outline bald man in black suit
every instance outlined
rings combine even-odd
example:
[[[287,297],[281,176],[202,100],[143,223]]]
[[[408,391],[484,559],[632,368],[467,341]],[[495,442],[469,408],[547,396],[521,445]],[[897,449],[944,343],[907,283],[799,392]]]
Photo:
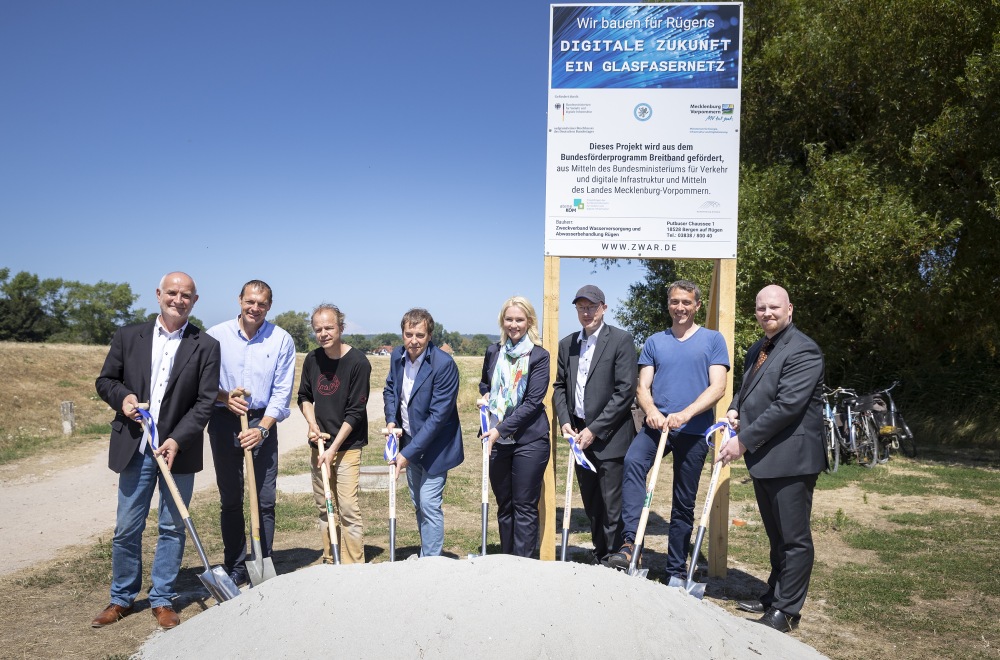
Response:
[[[788,632],[797,626],[808,588],[814,557],[810,525],[813,492],[819,473],[826,468],[826,457],[822,437],[822,392],[825,361],[818,345],[791,323],[793,307],[787,292],[781,286],[771,285],[761,290],[756,299],[756,318],[766,334],[747,351],[742,387],[726,414],[739,435],[720,449],[718,460],[726,464],[742,456],[752,477],[758,506],[770,543],[771,572],[767,580],[768,588],[758,601],[740,601],[739,609],[764,614],[758,622],[783,632]]]

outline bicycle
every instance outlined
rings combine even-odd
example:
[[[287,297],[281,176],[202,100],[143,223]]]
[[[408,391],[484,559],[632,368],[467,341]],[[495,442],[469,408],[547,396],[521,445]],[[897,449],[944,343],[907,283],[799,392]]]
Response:
[[[840,410],[841,423],[846,431],[846,442],[842,442],[842,448],[846,454],[853,457],[859,465],[870,468],[877,464],[879,456],[878,429],[870,402],[864,397],[860,397],[852,390],[840,389],[840,392],[849,396],[837,402],[837,406]]]
[[[823,404],[824,443],[827,457],[827,473],[834,473],[838,470],[841,458],[841,447],[846,444],[839,427],[836,410],[837,397],[843,394],[855,394],[842,388],[832,390],[824,385]]]
[[[888,462],[890,450],[900,451],[906,456],[911,458],[916,456],[917,448],[913,434],[902,415],[898,410],[891,396],[890,391],[901,383],[897,380],[887,388],[877,391],[870,395],[872,401],[873,413],[876,419],[881,445],[884,449],[884,455],[880,457],[880,462]]]

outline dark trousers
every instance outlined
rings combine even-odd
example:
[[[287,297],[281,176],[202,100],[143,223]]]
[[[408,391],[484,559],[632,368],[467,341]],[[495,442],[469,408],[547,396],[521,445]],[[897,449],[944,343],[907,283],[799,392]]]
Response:
[[[549,458],[549,442],[547,437],[527,444],[494,444],[490,460],[489,476],[493,492],[497,501],[497,517],[502,553],[530,558],[538,542],[539,514],[538,508],[543,474]]]
[[[755,494],[765,530],[770,542],[770,554],[771,572],[767,581],[769,590],[759,599],[767,607],[774,607],[789,615],[798,615],[806,599],[814,558],[814,552],[810,523],[813,492],[818,476],[814,474],[791,477],[753,479]]]
[[[242,431],[239,417],[224,408],[216,406],[213,411],[208,427],[217,483],[221,502],[220,523],[224,549],[224,566],[229,572],[244,566],[247,554],[247,526],[243,511],[244,493],[244,450],[239,446],[238,435]],[[275,522],[276,484],[278,464],[278,430],[276,425],[270,431],[269,438],[252,451],[260,516],[260,529],[262,556],[267,558],[271,553]],[[252,427],[258,423],[263,415],[263,410],[252,411],[247,423]]]
[[[705,465],[708,448],[703,436],[672,431],[669,435],[664,454],[674,452],[672,505],[668,536],[668,548],[666,571],[668,575],[686,578],[686,563],[691,544],[695,504],[700,478]],[[646,494],[646,478],[653,464],[661,432],[644,425],[629,447],[624,463],[622,519],[624,526],[623,536],[625,541],[634,541]]]
[[[597,470],[596,474],[577,465],[575,470],[585,511],[590,522],[595,557],[602,560],[610,553],[617,551],[622,543],[622,524],[621,520],[622,500],[622,486],[624,457],[600,460],[588,454],[588,458]]]

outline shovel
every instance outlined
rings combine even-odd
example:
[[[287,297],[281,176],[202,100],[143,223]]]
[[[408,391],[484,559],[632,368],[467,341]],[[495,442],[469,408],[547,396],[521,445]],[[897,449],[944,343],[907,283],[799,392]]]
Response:
[[[561,551],[561,561],[567,561],[567,553],[571,511],[572,486],[573,482],[573,467],[575,462],[582,467],[596,473],[596,469],[592,465],[585,456],[573,437],[567,437],[570,447],[570,456],[568,460],[562,532]]]
[[[263,558],[260,537],[260,522],[256,480],[252,453],[250,449],[244,448],[245,469],[247,486],[249,494],[249,506],[251,517],[251,554],[246,557],[245,564],[250,581],[253,586],[257,586],[266,580],[277,577],[271,557]],[[250,392],[239,387],[230,394],[234,397],[250,397]],[[246,432],[248,428],[248,420],[247,415],[243,413],[240,417],[242,431]]]
[[[629,567],[627,571],[628,575],[643,578],[648,577],[648,569],[637,569],[638,560],[641,550],[656,482],[669,432],[663,429],[658,445],[656,456],[649,484],[647,488],[643,507],[634,543],[634,547]]]
[[[705,583],[698,583],[694,581],[694,576],[697,560],[709,520],[710,512],[722,466],[722,462],[716,462],[714,468],[703,508],[703,513],[700,521],[695,543],[692,554],[686,581],[672,575],[669,580],[668,586],[681,588],[685,590],[691,595],[699,599],[703,599],[706,587]],[[728,423],[720,422],[709,429],[706,433],[706,441],[717,430],[729,429],[729,438],[735,435]]]
[[[671,576],[668,583],[669,587],[678,587],[686,590],[690,595],[703,600],[706,584],[695,582],[694,577],[697,561],[708,523],[710,511],[716,487],[723,463],[719,462],[715,464],[704,506],[703,513],[700,521],[695,543],[692,554],[686,581],[676,576]]]
[[[489,502],[488,497],[489,473],[490,447],[488,440],[488,434],[490,430],[490,419],[489,410],[485,399],[478,400],[480,414],[482,446],[483,453],[482,460],[481,503],[481,554],[470,553],[467,557],[471,559],[478,556],[487,556],[487,539]]]
[[[395,553],[396,531],[396,481],[398,474],[395,464],[389,464],[389,561],[394,563]],[[388,462],[394,461],[398,453],[398,441],[402,434],[402,430],[394,428],[391,432],[386,427],[381,430],[387,437],[386,447],[384,451],[384,459]]]
[[[172,497],[206,570],[198,577],[215,600],[220,603],[239,596],[241,592],[237,586],[221,566],[211,566],[196,531],[188,510],[185,505],[167,465],[162,456],[154,453],[154,457],[167,484]],[[141,421],[146,431],[149,444],[155,453],[157,446],[155,425],[148,411],[148,404],[139,404]]]
[[[328,516],[327,520],[328,524],[328,532],[335,565],[341,565],[341,560],[338,541],[337,526],[335,518],[332,492],[330,486],[330,473],[328,465],[325,461],[320,460],[320,456],[323,452],[324,442],[332,437],[326,433],[321,433],[317,441],[317,461],[320,466],[324,490],[325,502]]]

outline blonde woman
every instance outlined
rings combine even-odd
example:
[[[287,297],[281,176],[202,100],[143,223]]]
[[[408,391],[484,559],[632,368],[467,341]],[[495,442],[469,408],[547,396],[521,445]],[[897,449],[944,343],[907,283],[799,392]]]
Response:
[[[488,347],[483,364],[480,393],[487,399],[491,418],[491,429],[488,435],[490,446],[490,481],[497,503],[497,515],[502,553],[528,557],[535,551],[538,538],[539,513],[538,509],[543,473],[549,457],[549,420],[543,405],[549,382],[549,353],[541,347],[537,329],[537,315],[531,303],[521,296],[514,296],[502,304],[498,320],[501,333],[501,341]]]

